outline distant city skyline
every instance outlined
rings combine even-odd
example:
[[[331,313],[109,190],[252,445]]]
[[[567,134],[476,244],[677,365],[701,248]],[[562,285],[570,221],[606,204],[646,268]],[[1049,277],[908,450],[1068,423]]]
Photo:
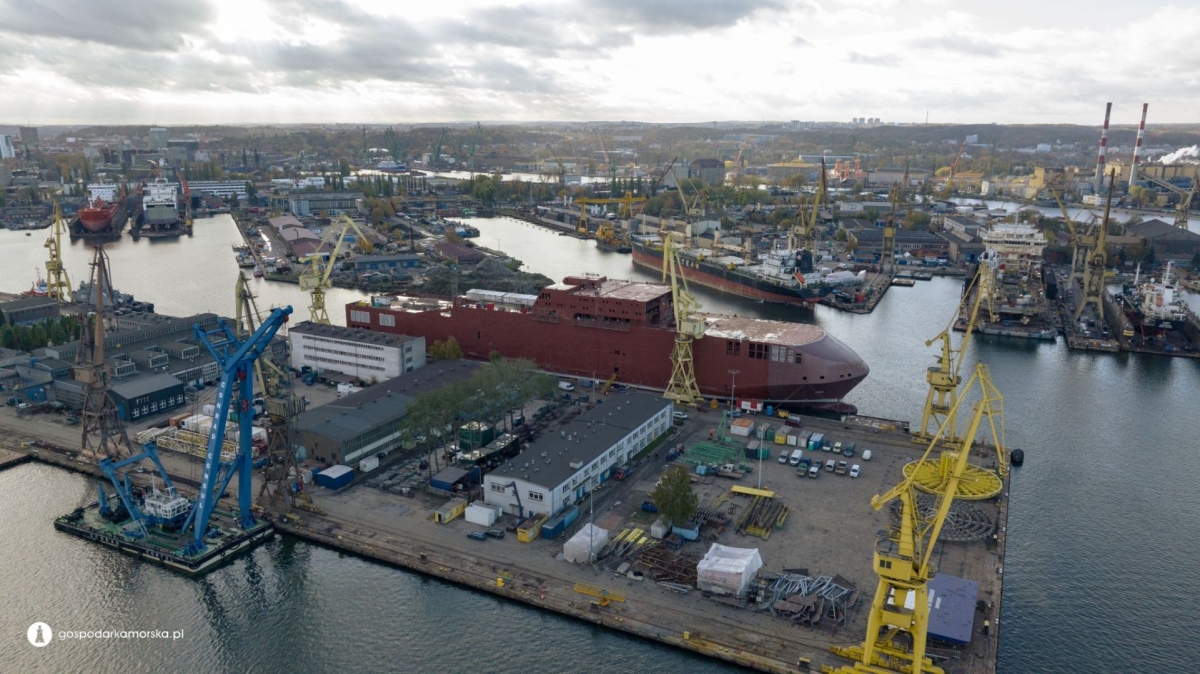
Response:
[[[1025,0],[997,3],[978,0],[472,0],[417,4],[372,0],[187,0],[115,3],[76,0],[0,1],[0,122],[15,124],[162,124],[509,122],[624,120],[662,123],[743,120],[847,121],[861,116],[889,122],[973,123],[1068,123],[1100,126],[1105,102],[1113,101],[1113,125],[1136,125],[1143,101],[1150,103],[1149,124],[1200,122],[1200,53],[1200,7],[1158,0],[1042,3]]]

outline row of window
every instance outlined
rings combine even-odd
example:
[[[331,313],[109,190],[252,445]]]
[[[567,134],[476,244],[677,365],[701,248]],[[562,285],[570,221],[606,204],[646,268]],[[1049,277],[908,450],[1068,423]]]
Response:
[[[385,371],[386,368],[368,364],[360,364],[332,358],[328,358],[317,356],[306,356],[311,361],[328,363],[365,370],[372,370],[381,372]]]
[[[791,348],[787,347],[750,342],[748,348],[748,356],[752,359],[801,364],[802,360],[802,355]],[[731,342],[727,342],[727,355],[737,355],[737,351],[732,350],[730,346]]]
[[[395,327],[395,317],[390,314],[379,313],[378,316],[378,321],[380,326],[391,327]]]
[[[135,406],[131,406],[130,411],[130,417],[135,419],[155,413],[161,410],[165,411],[174,407],[185,404],[184,394],[177,394],[179,395],[169,397],[160,403],[156,401],[139,407]]]
[[[301,347],[303,351],[311,351],[321,353],[334,354],[348,356],[357,359],[362,359],[382,362],[386,359],[381,356],[375,356],[349,351],[303,344]]]
[[[335,339],[310,335],[303,335],[303,341],[308,342],[319,342],[339,345],[342,346],[351,346],[359,350],[365,350],[384,351],[384,347],[376,345],[362,343],[346,340]]]
[[[350,315],[351,321],[356,322],[371,323],[371,317],[369,312],[360,310],[351,310]]]

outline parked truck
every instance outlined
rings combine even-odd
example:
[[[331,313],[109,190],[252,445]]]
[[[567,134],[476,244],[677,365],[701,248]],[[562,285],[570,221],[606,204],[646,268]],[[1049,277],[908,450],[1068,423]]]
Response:
[[[803,455],[801,449],[796,449],[792,451],[790,459],[790,464],[793,466],[798,466]]]

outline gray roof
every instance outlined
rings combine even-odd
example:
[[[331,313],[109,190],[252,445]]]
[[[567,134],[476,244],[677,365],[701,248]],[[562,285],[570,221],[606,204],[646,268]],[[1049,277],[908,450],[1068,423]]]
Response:
[[[407,342],[417,339],[418,337],[373,331],[357,328],[350,328],[332,325],[325,325],[308,321],[304,321],[296,324],[290,324],[289,332],[318,336],[352,342],[382,346],[399,346]]]
[[[0,310],[9,311],[14,311],[31,308],[44,306],[48,304],[56,304],[57,300],[47,297],[32,297],[28,298],[22,298],[0,302]]]
[[[403,375],[387,380],[303,413],[295,424],[297,429],[343,442],[350,440],[370,430],[403,418],[418,395],[468,378],[483,364],[471,361],[440,361]]]
[[[658,396],[644,393],[624,392],[611,396],[561,429],[561,433],[548,432],[527,447],[521,455],[496,469],[493,474],[502,477],[518,478],[549,488],[555,488],[574,475],[579,469],[569,465],[575,463],[585,466],[635,429],[673,403]]]
[[[356,264],[379,262],[404,261],[419,260],[421,256],[414,254],[395,254],[391,255],[363,255],[357,256],[354,260]]]
[[[1151,220],[1128,226],[1126,230],[1129,234],[1152,240],[1172,239],[1191,240],[1200,240],[1200,235],[1173,225],[1158,219]]]
[[[122,382],[112,387],[112,392],[127,400],[150,394],[173,387],[183,387],[183,383],[172,375],[165,373],[161,373]]]

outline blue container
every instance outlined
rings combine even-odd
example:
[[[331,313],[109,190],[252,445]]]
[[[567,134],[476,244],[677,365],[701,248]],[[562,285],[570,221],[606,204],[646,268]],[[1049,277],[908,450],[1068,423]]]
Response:
[[[580,509],[576,506],[571,506],[568,510],[564,511],[564,526],[569,527],[576,521],[577,521],[580,514]]]
[[[677,527],[672,527],[672,533],[679,535],[681,538],[694,541],[698,539],[699,533],[699,529],[698,525],[695,529],[689,529],[675,526]]]
[[[702,476],[706,474],[706,466],[702,464],[696,466],[696,472],[698,475],[702,475]]]
[[[774,416],[774,410],[773,406],[769,405],[767,406],[766,407],[766,416],[770,417]]]

